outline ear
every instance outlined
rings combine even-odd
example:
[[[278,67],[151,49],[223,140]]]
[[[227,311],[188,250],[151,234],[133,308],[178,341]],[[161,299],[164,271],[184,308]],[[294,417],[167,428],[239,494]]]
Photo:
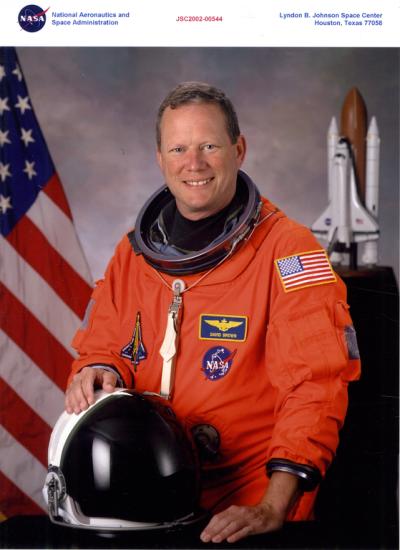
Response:
[[[236,153],[236,157],[237,167],[240,168],[244,160],[246,154],[247,146],[245,138],[243,135],[240,135],[237,140],[236,144],[235,145]]]

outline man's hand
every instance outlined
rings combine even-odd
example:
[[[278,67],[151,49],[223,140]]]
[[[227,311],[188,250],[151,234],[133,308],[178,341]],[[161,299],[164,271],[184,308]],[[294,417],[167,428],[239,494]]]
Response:
[[[268,488],[261,502],[254,506],[232,506],[215,515],[200,535],[201,541],[217,543],[225,540],[231,543],[235,542],[249,535],[265,533],[280,529],[283,525],[287,516],[299,493],[298,488],[298,478],[294,475],[276,471],[271,477]]]
[[[200,538],[204,542],[211,542],[218,543],[226,540],[231,543],[235,542],[249,535],[263,533],[280,529],[284,523],[285,517],[267,504],[264,505],[260,504],[255,506],[231,506],[225,510],[215,515],[202,533]]]
[[[111,393],[115,389],[117,381],[117,376],[111,372],[101,369],[88,367],[84,367],[81,371],[74,376],[66,391],[65,404],[66,411],[70,414],[73,412],[77,414],[86,409],[94,402],[94,388],[99,387],[106,391]]]

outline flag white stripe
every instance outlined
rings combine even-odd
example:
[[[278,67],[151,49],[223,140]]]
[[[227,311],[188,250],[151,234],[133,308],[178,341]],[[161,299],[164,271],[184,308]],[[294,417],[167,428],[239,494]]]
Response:
[[[89,269],[84,256],[72,222],[58,206],[44,192],[40,192],[36,200],[26,214],[26,215],[38,228],[42,232],[53,247],[90,286],[92,282]]]
[[[332,277],[333,279],[333,275],[330,272],[326,271],[328,272],[316,273],[310,273],[294,276],[296,277],[292,277],[289,279],[285,279],[285,283],[286,285],[294,281],[295,280],[306,279],[311,277],[315,277],[324,276],[325,278],[329,278]]]
[[[5,239],[1,236],[0,241],[0,279],[4,284],[68,351],[73,354],[73,350],[70,345],[72,339],[81,322],[79,318],[59,297],[56,293],[38,273],[25,261]]]
[[[0,459],[0,467],[5,476],[9,478],[20,490],[26,494],[40,507],[45,511],[47,510],[42,494],[42,490],[47,472],[43,465],[23,446],[0,424],[0,446],[1,450]]]
[[[52,428],[62,412],[64,407],[64,394],[54,383],[24,352],[21,348],[0,329],[0,346],[1,368],[1,375],[6,382],[35,412],[40,417]]]
[[[325,253],[323,252],[319,252],[314,254],[298,255],[298,257],[303,260],[307,258],[311,259],[318,258],[322,258],[326,259],[327,258]]]
[[[297,286],[305,283],[306,282],[313,282],[321,280],[328,281],[334,281],[334,278],[332,277],[328,277],[324,276],[326,277],[319,277],[311,278],[303,280],[296,282],[291,282],[285,285],[288,288],[293,286]]]
[[[283,276],[284,281],[289,281],[294,278],[297,278],[306,277],[313,274],[319,275],[323,273],[329,274],[333,274],[329,268],[317,268],[319,269],[306,270],[298,273],[285,276]]]
[[[327,261],[323,259],[319,260],[301,260],[301,262],[303,265],[312,266],[317,265],[315,266],[322,265],[327,265]]]

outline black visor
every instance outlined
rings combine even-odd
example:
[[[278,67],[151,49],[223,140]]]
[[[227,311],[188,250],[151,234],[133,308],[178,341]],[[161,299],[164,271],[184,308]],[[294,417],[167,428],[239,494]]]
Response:
[[[115,395],[95,405],[71,433],[65,445],[60,466],[64,476],[68,495],[74,499],[83,514],[88,517],[116,518],[136,522],[162,522],[175,521],[192,513],[197,509],[200,489],[198,463],[193,443],[175,417],[173,411],[159,399],[128,391],[126,395]]]

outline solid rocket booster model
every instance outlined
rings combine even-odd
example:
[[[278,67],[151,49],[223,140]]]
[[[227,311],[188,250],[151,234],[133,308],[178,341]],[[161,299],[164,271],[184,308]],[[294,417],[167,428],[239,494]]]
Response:
[[[348,253],[350,254],[350,266],[357,268],[357,243],[365,243],[362,259],[363,265],[376,265],[378,260],[377,239],[379,238],[378,211],[379,177],[379,160],[380,140],[376,118],[372,117],[367,131],[367,112],[363,98],[357,89],[353,88],[348,93],[342,106],[340,134],[338,129],[336,119],[332,117],[327,136],[328,206],[322,214],[313,224],[311,228],[316,235],[327,242],[326,248],[334,263],[343,263]]]

